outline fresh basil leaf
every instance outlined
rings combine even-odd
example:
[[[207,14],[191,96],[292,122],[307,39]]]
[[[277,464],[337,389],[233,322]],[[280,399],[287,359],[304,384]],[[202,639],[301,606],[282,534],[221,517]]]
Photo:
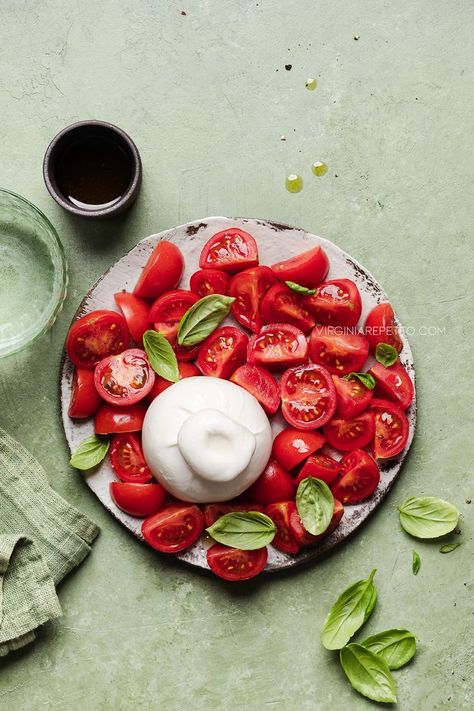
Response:
[[[235,300],[234,298],[218,294],[211,294],[202,298],[193,305],[184,315],[180,321],[178,329],[178,345],[191,346],[200,343],[211,334],[229,313],[232,304]]]
[[[412,558],[412,571],[415,576],[417,575],[420,569],[421,565],[421,560],[419,554],[414,550],[413,549]]]
[[[407,630],[401,629],[391,629],[369,637],[359,644],[376,654],[385,661],[390,670],[395,670],[400,668],[409,662],[415,654],[416,650],[416,640],[413,634]]]
[[[305,287],[299,284],[292,281],[285,281],[285,284],[291,289],[297,293],[305,295],[313,295],[316,293],[316,289],[313,289]]]
[[[77,469],[82,470],[88,470],[99,464],[105,457],[108,451],[110,444],[110,438],[94,434],[81,442],[79,446],[72,455],[70,460],[70,464]]]
[[[461,543],[459,542],[455,542],[453,543],[449,543],[444,545],[440,547],[439,551],[444,554],[449,553],[453,551],[461,545]]]
[[[398,357],[398,352],[394,347],[389,344],[385,343],[378,343],[376,347],[375,356],[376,360],[386,367],[390,367],[392,365],[397,361]]]
[[[364,373],[352,372],[342,378],[345,380],[357,379],[367,388],[370,390],[374,389],[376,385],[376,379],[369,373]]]
[[[373,611],[377,598],[377,592],[372,580],[377,570],[373,569],[368,579],[358,581],[345,590],[339,597],[330,610],[326,618],[321,635],[322,644],[327,649],[331,650],[340,649],[345,646],[358,629],[363,625]]]
[[[147,355],[150,365],[156,373],[168,381],[175,382],[179,381],[179,370],[176,355],[171,345],[165,337],[159,332],[152,330],[147,330],[143,336],[143,345]]]
[[[226,514],[219,518],[213,525],[206,529],[207,533],[216,541],[226,546],[238,548],[242,550],[253,550],[262,548],[271,543],[276,533],[276,527],[271,518],[262,513],[254,511],[247,512],[235,512]]]
[[[296,494],[296,504],[298,512],[304,527],[308,532],[314,535],[320,535],[327,529],[331,521],[334,511],[334,498],[331,491],[326,483],[319,479],[309,476],[301,481],[298,486]]]
[[[341,649],[340,654],[341,665],[353,688],[364,696],[375,701],[389,703],[396,703],[397,699],[395,681],[386,662],[378,655],[359,644],[352,643]]]
[[[398,507],[401,525],[407,533],[418,538],[436,538],[448,534],[456,527],[459,517],[459,513],[453,505],[441,499],[434,497],[411,497]]]

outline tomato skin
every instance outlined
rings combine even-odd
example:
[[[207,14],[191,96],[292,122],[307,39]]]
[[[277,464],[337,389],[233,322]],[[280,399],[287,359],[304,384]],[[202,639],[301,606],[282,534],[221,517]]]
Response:
[[[342,519],[344,512],[344,508],[341,502],[334,498],[334,510],[332,518],[327,529],[322,534],[314,535],[308,532],[304,527],[296,507],[290,511],[290,531],[300,546],[305,546],[314,544],[326,537],[336,529]]]
[[[358,449],[344,455],[341,461],[342,472],[338,478],[331,484],[331,489],[334,497],[341,500],[345,504],[356,504],[366,499],[373,494],[377,487],[380,479],[380,472],[376,462],[365,450]]]
[[[231,581],[248,580],[259,574],[265,567],[268,557],[268,552],[266,547],[255,550],[242,550],[215,543],[207,552],[207,561],[210,568],[216,575],[225,580]]]
[[[200,349],[197,364],[203,374],[220,378],[228,379],[237,368],[245,362],[248,341],[248,337],[240,330],[231,326],[226,326],[216,329],[203,343]]]
[[[356,285],[352,280],[346,279],[337,279],[321,283],[316,289],[316,293],[305,298],[303,302],[307,309],[312,312],[317,322],[322,324],[337,325],[352,327],[356,325],[360,318],[362,310],[362,305],[360,293]]]
[[[123,511],[135,517],[146,517],[158,511],[164,504],[167,494],[166,490],[157,482],[156,484],[148,483],[139,483],[121,482],[111,482],[109,486],[110,495],[115,504]]]
[[[201,269],[192,274],[190,278],[190,290],[198,296],[199,299],[210,294],[217,294],[226,295],[229,293],[230,277],[227,273],[216,269]]]
[[[273,442],[272,455],[285,469],[292,470],[309,456],[322,447],[325,442],[325,437],[319,432],[314,430],[310,431],[301,431],[292,427],[288,427],[278,433]]]
[[[332,375],[337,397],[337,404],[336,413],[337,417],[348,419],[352,418],[366,410],[369,405],[373,395],[373,391],[368,388],[357,378],[351,378],[348,380]]]
[[[264,509],[262,505],[249,503],[230,503],[227,502],[223,503],[213,503],[204,505],[203,510],[205,528],[212,526],[217,520],[227,513],[255,511],[263,513]]]
[[[329,268],[329,264],[328,259],[322,247],[318,246],[289,259],[275,264],[271,267],[276,277],[281,281],[292,281],[300,285],[310,288],[316,287],[325,277]]]
[[[117,476],[121,481],[139,484],[143,484],[152,481],[152,474],[145,461],[139,437],[131,433],[116,434],[112,439],[110,450],[110,462],[113,470]]]
[[[95,387],[94,380],[94,371],[89,369],[75,368],[73,376],[71,398],[68,414],[71,418],[83,419],[88,418],[95,414],[103,402]]]
[[[179,362],[188,362],[196,359],[201,347],[201,343],[194,346],[181,346],[176,343],[173,345],[173,349]]]
[[[144,332],[150,328],[150,322],[148,318],[149,310],[149,306],[147,302],[134,294],[123,291],[114,294],[114,299],[121,312],[124,317],[133,340],[137,345],[141,346]]]
[[[270,517],[276,526],[277,530],[276,534],[272,541],[273,546],[282,552],[295,554],[299,552],[301,546],[296,540],[290,528],[290,519],[292,512],[296,511],[296,506],[293,500],[269,504],[265,510],[266,515]]]
[[[200,269],[211,268],[216,268],[223,271],[235,272],[258,265],[258,250],[256,242],[252,235],[237,228],[230,228],[219,232],[214,235],[207,241],[202,250],[199,263]]]
[[[167,291],[175,288],[181,279],[184,267],[184,259],[180,249],[174,243],[163,240],[156,245],[141,274],[133,292],[136,296],[144,298],[155,298]]]
[[[376,459],[386,459],[394,457],[404,449],[409,435],[409,421],[404,411],[393,402],[377,398],[373,398],[371,405],[371,409],[375,416],[375,433],[373,445],[374,455]]]
[[[303,305],[301,300],[295,292],[284,284],[275,284],[266,293],[261,304],[261,310],[263,322],[267,324],[276,323],[288,323],[305,332],[313,328],[315,324],[314,318]]]
[[[294,365],[299,365],[307,362],[308,345],[304,333],[300,330],[288,324],[271,324],[263,327],[259,333],[252,336],[248,345],[247,360],[250,364],[258,364],[273,368],[288,367]]]
[[[199,538],[203,531],[204,525],[203,514],[197,505],[173,504],[162,509],[153,515],[146,518],[142,524],[141,531],[146,542],[155,549],[165,553],[177,553],[193,545]]]
[[[147,396],[147,402],[151,403],[156,397],[173,384],[173,383],[156,374],[154,384]],[[178,362],[179,380],[189,377],[199,376],[202,374],[194,364],[186,362]]]
[[[266,266],[262,266],[245,270],[233,276],[230,286],[229,294],[236,299],[232,305],[232,314],[237,321],[254,332],[258,333],[264,322],[261,315],[261,308],[262,300],[271,287],[275,284],[276,280],[270,268]]]
[[[108,357],[100,361],[95,368],[94,381],[98,393],[105,401],[117,406],[128,406],[136,403],[146,397],[155,382],[155,374],[148,361],[145,351],[138,349],[128,349],[120,354]]]
[[[70,328],[66,340],[66,350],[69,357],[76,367],[93,369],[99,361],[107,356],[119,353],[125,349],[128,345],[130,337],[126,322],[123,316],[114,311],[106,310],[96,310],[85,315],[74,322]]]
[[[94,421],[94,429],[97,434],[110,434],[136,432],[141,431],[147,407],[142,401],[127,407],[119,407],[105,403],[100,407],[95,416]]]
[[[264,506],[281,501],[293,499],[295,495],[295,484],[292,476],[279,463],[274,460],[270,460],[262,474],[243,494],[247,500],[256,502]]]
[[[342,327],[336,326],[320,326],[316,325],[311,334],[309,344],[309,351],[311,360],[322,365],[333,374],[342,376],[352,372],[360,372],[369,353],[369,345],[367,340],[363,335],[344,333]]]
[[[372,411],[368,411],[350,419],[335,418],[330,421],[324,426],[323,430],[328,444],[341,451],[351,451],[366,446],[373,440],[375,429],[375,425],[374,416]]]
[[[364,329],[365,335],[369,343],[371,352],[375,352],[378,343],[387,343],[392,346],[399,352],[402,350],[403,344],[397,327],[395,323],[395,318],[392,306],[388,303],[381,303],[374,307],[369,313],[366,319]]]
[[[280,396],[279,387],[273,376],[264,368],[257,365],[245,364],[238,367],[229,379],[245,389],[257,399],[267,414],[273,414],[277,411],[280,404]]]
[[[170,343],[174,344],[176,340],[179,323],[182,317],[199,299],[197,295],[190,291],[181,289],[177,289],[165,293],[158,297],[154,302],[149,313],[149,321],[154,323],[154,329],[163,335]]]
[[[304,479],[310,476],[321,480],[330,485],[337,477],[341,471],[341,467],[340,462],[328,455],[324,454],[316,454],[308,457],[298,474],[295,480],[295,484],[299,484]]]
[[[380,363],[376,363],[368,372],[376,379],[376,386],[374,392],[375,398],[387,399],[392,401],[399,405],[403,410],[407,409],[413,400],[414,396],[414,385],[408,373],[399,360],[390,367],[386,367]]]
[[[334,414],[336,407],[336,392],[331,376],[327,370],[321,366],[316,364],[303,365],[286,370],[281,379],[280,384],[282,403],[282,413],[286,421],[292,426],[302,430],[314,429],[324,425]]]

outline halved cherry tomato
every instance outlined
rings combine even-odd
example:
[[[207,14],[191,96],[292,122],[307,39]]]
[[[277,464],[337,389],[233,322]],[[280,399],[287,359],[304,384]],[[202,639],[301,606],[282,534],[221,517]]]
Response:
[[[159,332],[172,344],[176,341],[179,323],[182,317],[200,298],[193,292],[181,289],[178,289],[167,292],[156,299],[151,308],[149,314],[149,320],[154,323],[155,330]]]
[[[134,294],[123,291],[114,294],[114,299],[125,319],[132,338],[137,345],[141,346],[144,332],[150,328],[150,322],[148,318],[149,310],[149,304],[144,300]]]
[[[324,366],[332,373],[340,376],[353,372],[360,371],[368,355],[369,349],[368,341],[364,336],[345,332],[343,327],[337,326],[317,325],[312,331],[309,344],[309,349],[311,360]]]
[[[394,403],[387,400],[373,398],[371,405],[371,409],[375,416],[375,435],[373,445],[374,455],[376,459],[384,459],[393,457],[400,453],[405,447],[409,433],[409,421],[404,411]]]
[[[329,265],[328,259],[325,252],[319,245],[290,259],[275,264],[271,267],[276,277],[282,281],[292,281],[300,285],[310,288],[316,287],[325,277],[328,271]]]
[[[341,418],[351,418],[363,412],[369,405],[374,393],[362,383],[359,379],[354,377],[347,380],[343,378],[333,375],[333,381],[335,386],[337,397],[337,404],[336,415]]]
[[[414,385],[408,373],[398,360],[396,363],[389,367],[386,367],[380,363],[376,363],[368,372],[376,379],[376,386],[374,392],[375,397],[392,400],[396,403],[403,409],[407,409],[413,400],[414,394]]]
[[[181,504],[177,505],[173,504],[162,509],[155,514],[145,519],[141,528],[144,539],[152,547],[164,553],[176,553],[189,547],[199,539],[204,527],[203,515],[198,506]]]
[[[325,442],[325,438],[320,432],[314,431],[301,431],[291,427],[288,427],[277,434],[273,442],[272,455],[284,468],[291,470],[316,451],[322,447]]]
[[[258,252],[257,245],[254,238],[248,233],[237,228],[230,228],[215,234],[207,241],[202,250],[199,263],[200,269],[209,268],[216,268],[225,271],[235,272],[244,269],[258,265]]]
[[[230,581],[248,580],[259,574],[265,567],[268,557],[268,552],[266,547],[255,550],[241,550],[216,543],[207,550],[207,561],[212,572],[223,579]]]
[[[338,325],[353,327],[358,323],[362,310],[361,296],[356,285],[352,280],[346,279],[338,279],[321,283],[316,289],[316,293],[305,298],[303,302],[307,309],[313,313],[318,323]]]
[[[292,325],[305,332],[309,331],[315,324],[314,318],[304,306],[301,300],[295,292],[284,284],[275,284],[267,292],[261,304],[261,311],[263,322],[267,324],[284,322]]]
[[[188,362],[196,359],[201,347],[201,343],[193,346],[181,346],[176,343],[173,345],[173,349],[179,362]]]
[[[274,414],[277,410],[280,404],[280,393],[278,384],[272,375],[264,368],[258,365],[244,364],[237,368],[229,379],[245,389],[256,398],[268,414]]]
[[[102,399],[97,392],[94,382],[94,371],[88,369],[76,368],[73,375],[72,386],[71,399],[68,413],[70,417],[83,419],[90,417],[96,413],[102,403]]]
[[[142,401],[126,407],[119,407],[104,403],[97,412],[94,419],[94,429],[97,434],[107,434],[137,432],[141,431],[147,407]]]
[[[201,269],[192,274],[190,278],[190,290],[196,294],[200,298],[212,294],[216,294],[227,295],[229,292],[230,276],[226,273],[217,269]]]
[[[154,384],[147,396],[147,400],[150,404],[156,397],[173,384],[173,382],[169,381],[158,375],[156,375]],[[189,377],[200,376],[201,372],[193,363],[182,362],[178,364],[179,376],[179,380]]]
[[[148,260],[136,285],[133,293],[137,296],[145,298],[155,298],[169,290],[175,288],[181,279],[184,267],[184,260],[180,249],[174,244],[166,240],[162,240],[157,244]]]
[[[375,428],[373,411],[368,411],[350,419],[335,418],[328,422],[324,427],[323,431],[329,445],[341,451],[349,451],[366,446],[373,440]]]
[[[92,369],[102,359],[109,355],[120,353],[128,346],[130,337],[126,322],[123,316],[114,311],[104,310],[97,310],[85,315],[73,323],[66,338],[66,350],[69,357],[76,367]]]
[[[271,459],[263,472],[257,480],[245,491],[243,495],[247,500],[256,502],[261,505],[266,506],[272,503],[288,500],[294,498],[295,492],[295,484],[291,475],[277,462]]]
[[[205,375],[228,379],[232,374],[245,360],[248,341],[248,337],[243,332],[236,328],[231,326],[225,326],[214,331],[202,344],[199,353],[197,363],[201,371]]]
[[[274,285],[276,280],[270,268],[266,266],[262,266],[251,269],[247,269],[234,276],[231,282],[229,293],[235,300],[232,305],[232,313],[235,319],[254,332],[258,332],[264,324],[260,311],[260,308],[263,298],[270,288]]]
[[[96,365],[94,380],[97,391],[102,398],[111,404],[119,406],[129,406],[143,399],[150,391],[155,381],[155,374],[148,361],[145,351],[138,349],[129,349],[117,355],[106,357]]]
[[[290,511],[290,530],[299,545],[303,546],[314,544],[327,536],[335,530],[339,524],[344,514],[344,508],[340,501],[334,498],[334,510],[332,518],[327,529],[322,534],[314,535],[308,532],[304,527],[296,507]]]
[[[140,439],[136,434],[127,433],[125,434],[118,434],[113,437],[110,449],[110,460],[112,468],[117,476],[121,481],[142,484],[148,482],[152,479],[152,474],[145,461],[141,445]]]
[[[252,511],[263,512],[263,507],[258,504],[246,503],[217,503],[207,504],[203,507],[203,511],[205,526],[207,528],[213,525],[216,521],[227,513],[244,512]]]
[[[296,510],[296,506],[293,500],[273,503],[266,507],[265,512],[272,520],[275,524],[277,528],[276,534],[272,541],[272,545],[276,548],[286,553],[298,553],[300,549],[300,545],[296,540],[290,529],[290,517],[292,512]]]
[[[282,413],[287,422],[298,429],[306,430],[320,427],[330,420],[336,410],[336,391],[330,373],[320,365],[310,364],[299,366],[286,370],[281,379],[280,384],[282,403]]]
[[[379,468],[373,458],[364,450],[358,449],[344,455],[341,461],[342,472],[337,480],[331,486],[332,492],[334,497],[341,500],[345,504],[356,504],[366,499],[373,494],[378,485],[380,478]]]
[[[326,454],[317,454],[309,457],[304,463],[295,480],[295,483],[298,484],[304,479],[310,476],[321,480],[329,485],[336,479],[341,470],[340,462]]]
[[[381,303],[374,307],[369,313],[366,319],[364,329],[365,335],[369,343],[371,352],[375,352],[376,346],[380,343],[387,343],[392,346],[399,352],[402,350],[403,344],[397,327],[395,323],[395,318],[392,306],[388,303]]]
[[[111,482],[109,486],[110,494],[113,501],[120,509],[133,516],[138,517],[146,517],[158,511],[164,504],[167,494],[166,490],[158,483],[134,483],[133,482]]]
[[[308,345],[304,333],[300,330],[288,324],[271,324],[263,327],[259,333],[252,336],[249,343],[247,355],[247,359],[250,364],[259,364],[278,368],[301,364],[307,362]]]

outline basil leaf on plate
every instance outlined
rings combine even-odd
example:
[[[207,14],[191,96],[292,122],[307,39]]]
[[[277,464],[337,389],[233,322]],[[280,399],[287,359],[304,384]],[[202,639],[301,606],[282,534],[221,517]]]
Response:
[[[394,347],[389,344],[385,343],[378,343],[376,347],[375,356],[376,360],[386,367],[390,367],[392,365],[397,361],[398,357],[398,352]]]
[[[313,295],[316,293],[316,289],[307,288],[292,281],[285,281],[285,284],[291,289],[297,293],[304,295]]]
[[[334,498],[331,491],[326,483],[319,479],[309,476],[301,481],[297,488],[296,497],[296,504],[298,512],[304,527],[308,532],[314,535],[320,535],[327,529],[331,521],[334,511]]]
[[[458,522],[459,514],[458,510],[451,504],[441,499],[434,497],[411,497],[398,507],[401,525],[407,533],[418,538],[436,538],[450,533],[456,526]]]
[[[147,355],[150,365],[156,373],[168,381],[175,382],[179,381],[179,370],[176,355],[171,345],[165,337],[159,332],[152,330],[147,330],[143,336],[143,345]]]
[[[340,654],[341,665],[353,688],[366,697],[375,701],[387,703],[396,703],[397,699],[395,681],[386,662],[378,655],[359,644],[352,643],[341,649]]]
[[[449,543],[444,545],[440,547],[439,551],[444,554],[449,553],[453,551],[461,545],[461,543],[459,542],[455,542],[453,543]]]
[[[357,630],[363,625],[373,611],[377,598],[377,591],[372,581],[377,569],[373,569],[368,579],[358,581],[345,590],[339,597],[330,610],[326,618],[321,635],[321,640],[324,647],[330,650],[340,649],[344,647]]]
[[[414,550],[413,549],[412,558],[412,571],[415,576],[417,575],[420,569],[421,565],[421,560],[419,554]]]
[[[193,305],[183,316],[180,321],[178,328],[178,345],[192,346],[200,343],[212,333],[229,313],[234,298],[218,294],[211,294],[202,298]]]
[[[254,511],[247,512],[235,512],[226,514],[221,517],[205,531],[216,541],[226,546],[238,548],[242,550],[253,550],[262,548],[271,543],[276,533],[276,527],[271,518],[262,513]]]
[[[376,379],[369,373],[364,373],[352,372],[342,378],[345,380],[357,379],[367,388],[370,390],[374,389],[376,385]]]
[[[415,654],[416,650],[416,640],[413,634],[407,630],[401,629],[391,629],[369,637],[362,642],[361,645],[381,657],[386,663],[390,670],[395,670],[400,668],[409,662]]]
[[[94,434],[81,442],[79,446],[72,455],[70,460],[70,464],[77,469],[82,470],[88,470],[99,464],[105,457],[108,451],[110,444],[110,438]]]

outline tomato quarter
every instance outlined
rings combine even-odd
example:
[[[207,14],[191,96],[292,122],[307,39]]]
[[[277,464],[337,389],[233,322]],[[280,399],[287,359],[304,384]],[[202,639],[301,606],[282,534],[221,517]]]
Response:
[[[266,547],[255,550],[241,550],[217,543],[207,550],[207,561],[211,570],[218,576],[226,580],[231,581],[247,580],[252,578],[259,574],[265,567],[268,557],[268,552]]]
[[[328,444],[341,451],[350,451],[367,445],[373,440],[375,426],[373,413],[370,411],[349,419],[335,418],[330,421],[325,425],[323,430]]]
[[[73,323],[66,338],[66,350],[71,360],[77,368],[94,368],[97,362],[109,355],[116,354],[124,350],[128,345],[130,337],[125,319],[115,311],[103,310],[97,310],[85,315]]]
[[[232,313],[235,319],[254,332],[258,332],[263,325],[263,321],[260,311],[262,300],[270,288],[274,285],[276,280],[270,268],[265,266],[245,270],[234,276],[231,282],[229,293],[235,300],[232,305]]]
[[[275,284],[267,292],[261,304],[261,311],[264,323],[268,324],[281,322],[288,323],[305,332],[309,331],[315,325],[315,321],[313,317],[303,305],[301,298],[291,289],[285,285],[281,284]]]
[[[176,287],[180,280],[184,269],[184,261],[183,256],[179,248],[171,242],[162,239],[155,247],[143,270],[134,290],[134,294],[139,297],[148,298],[155,298],[167,291]]]
[[[324,282],[318,286],[314,295],[306,297],[303,302],[307,309],[312,312],[318,323],[351,327],[355,326],[358,322],[362,311],[362,305],[360,293],[355,283],[348,279],[340,279]]]
[[[152,388],[155,380],[155,374],[149,363],[145,352],[139,349],[129,349],[118,355],[110,356],[100,361],[96,366],[94,379],[96,388],[101,397],[111,404],[121,406],[129,406],[144,398]]]
[[[256,398],[268,414],[274,414],[277,410],[280,404],[280,393],[278,384],[272,375],[263,367],[257,365],[243,364],[235,371],[230,378],[231,381],[239,385],[245,389]]]
[[[191,291],[177,289],[163,294],[154,301],[149,313],[149,321],[153,322],[155,330],[162,334],[172,345],[176,340],[180,320],[184,315],[199,299],[197,295]]]
[[[309,250],[287,260],[277,263],[272,266],[272,270],[277,278],[282,281],[292,281],[298,284],[309,288],[313,288],[319,284],[325,277],[328,271],[329,263],[326,255],[324,251],[319,245]]]
[[[215,269],[201,269],[194,273],[190,278],[190,290],[196,294],[200,299],[210,294],[216,294],[227,295],[229,292],[230,278],[228,274],[222,271]]]
[[[153,386],[147,396],[147,400],[150,404],[155,397],[156,397],[173,384],[173,382],[167,380],[159,375],[155,375],[155,381]],[[178,363],[179,375],[179,380],[189,377],[200,376],[201,372],[194,364],[185,362]]]
[[[147,407],[142,401],[126,407],[121,406],[119,407],[104,403],[97,412],[94,419],[94,429],[97,434],[107,434],[136,432],[141,431]]]
[[[203,532],[204,524],[203,514],[197,505],[169,505],[157,513],[145,519],[141,528],[144,539],[152,547],[164,553],[176,553],[185,549],[195,543]]]
[[[313,362],[321,364],[332,373],[340,376],[353,372],[359,372],[362,368],[369,353],[369,344],[364,336],[345,332],[343,327],[325,325],[321,326],[316,325],[312,332],[309,343],[310,358]]]
[[[304,333],[298,329],[288,324],[271,324],[263,327],[259,333],[251,337],[248,348],[247,359],[250,364],[259,364],[278,368],[305,363],[307,359],[308,345]]]
[[[125,318],[127,326],[134,341],[137,345],[141,346],[144,332],[150,328],[150,323],[148,318],[149,310],[149,306],[147,302],[134,294],[123,291],[119,292],[114,295],[114,300]]]
[[[286,553],[298,553],[300,549],[300,545],[296,540],[290,529],[290,517],[292,512],[296,510],[295,502],[291,500],[269,504],[264,512],[269,516],[277,527],[277,531],[272,543],[274,547]]]
[[[336,529],[342,519],[344,512],[344,508],[340,501],[334,498],[334,510],[332,518],[327,529],[322,534],[314,535],[308,532],[304,527],[296,507],[290,511],[290,530],[293,536],[300,546],[305,546],[314,544],[326,537]]]
[[[408,408],[414,397],[414,385],[408,373],[398,360],[396,363],[389,367],[386,367],[380,363],[376,363],[368,372],[376,379],[376,387],[374,391],[375,397],[392,400],[403,409]]]
[[[280,380],[280,387],[282,402],[282,414],[289,424],[299,429],[314,429],[323,425],[333,416],[336,408],[336,393],[331,376],[327,370],[320,365],[310,364],[287,369]]]
[[[326,454],[317,454],[308,457],[297,476],[294,483],[298,484],[304,479],[310,476],[321,480],[329,485],[333,482],[341,471],[341,465],[336,459]]]
[[[258,265],[258,252],[257,245],[254,238],[248,233],[237,228],[231,228],[217,233],[210,238],[203,248],[201,253],[199,265],[201,269],[208,268],[216,268],[224,271],[228,271],[232,272],[237,271]]]
[[[334,497],[341,500],[345,504],[357,504],[371,496],[376,489],[380,479],[380,474],[378,466],[372,457],[364,450],[358,449],[344,455],[341,461],[342,472],[339,478],[333,483],[331,487]]]
[[[160,484],[121,482],[111,482],[109,486],[110,494],[113,501],[120,509],[133,516],[138,517],[146,517],[158,511],[163,505],[167,495],[166,491]]]
[[[363,412],[369,405],[372,398],[373,392],[362,383],[359,379],[354,377],[347,380],[333,375],[333,380],[337,396],[337,403],[336,416],[343,418],[351,418]]]
[[[325,442],[325,438],[320,432],[314,431],[301,431],[291,427],[288,427],[277,434],[273,442],[272,455],[284,468],[291,470],[306,459],[310,455],[322,447]]]
[[[295,492],[295,484],[291,475],[279,463],[274,460],[270,460],[264,471],[251,487],[246,490],[243,495],[247,500],[256,502],[261,505],[266,506],[272,503],[288,500],[294,498]]]
[[[148,482],[152,479],[152,474],[145,461],[139,437],[135,434],[127,433],[125,434],[118,434],[113,437],[110,449],[110,459],[112,468],[120,481],[138,483],[142,484]]]
[[[75,418],[82,419],[90,417],[96,413],[102,403],[102,399],[97,392],[94,382],[94,371],[88,369],[76,368],[73,375],[72,386],[71,399],[68,413],[70,417]]]
[[[232,374],[245,360],[248,341],[248,337],[240,330],[230,326],[220,328],[215,331],[205,340],[200,349],[197,363],[201,371],[205,375],[223,378],[229,378]]]
[[[371,352],[375,352],[376,346],[380,343],[387,343],[392,346],[399,352],[402,350],[403,344],[397,327],[395,323],[395,318],[392,306],[388,303],[382,303],[373,308],[369,313],[366,319],[364,329],[365,335],[369,343]]]
[[[409,421],[404,411],[393,402],[386,400],[373,398],[371,408],[375,416],[375,434],[373,446],[375,459],[384,459],[393,457],[400,453],[405,447],[408,439],[409,431]]]

